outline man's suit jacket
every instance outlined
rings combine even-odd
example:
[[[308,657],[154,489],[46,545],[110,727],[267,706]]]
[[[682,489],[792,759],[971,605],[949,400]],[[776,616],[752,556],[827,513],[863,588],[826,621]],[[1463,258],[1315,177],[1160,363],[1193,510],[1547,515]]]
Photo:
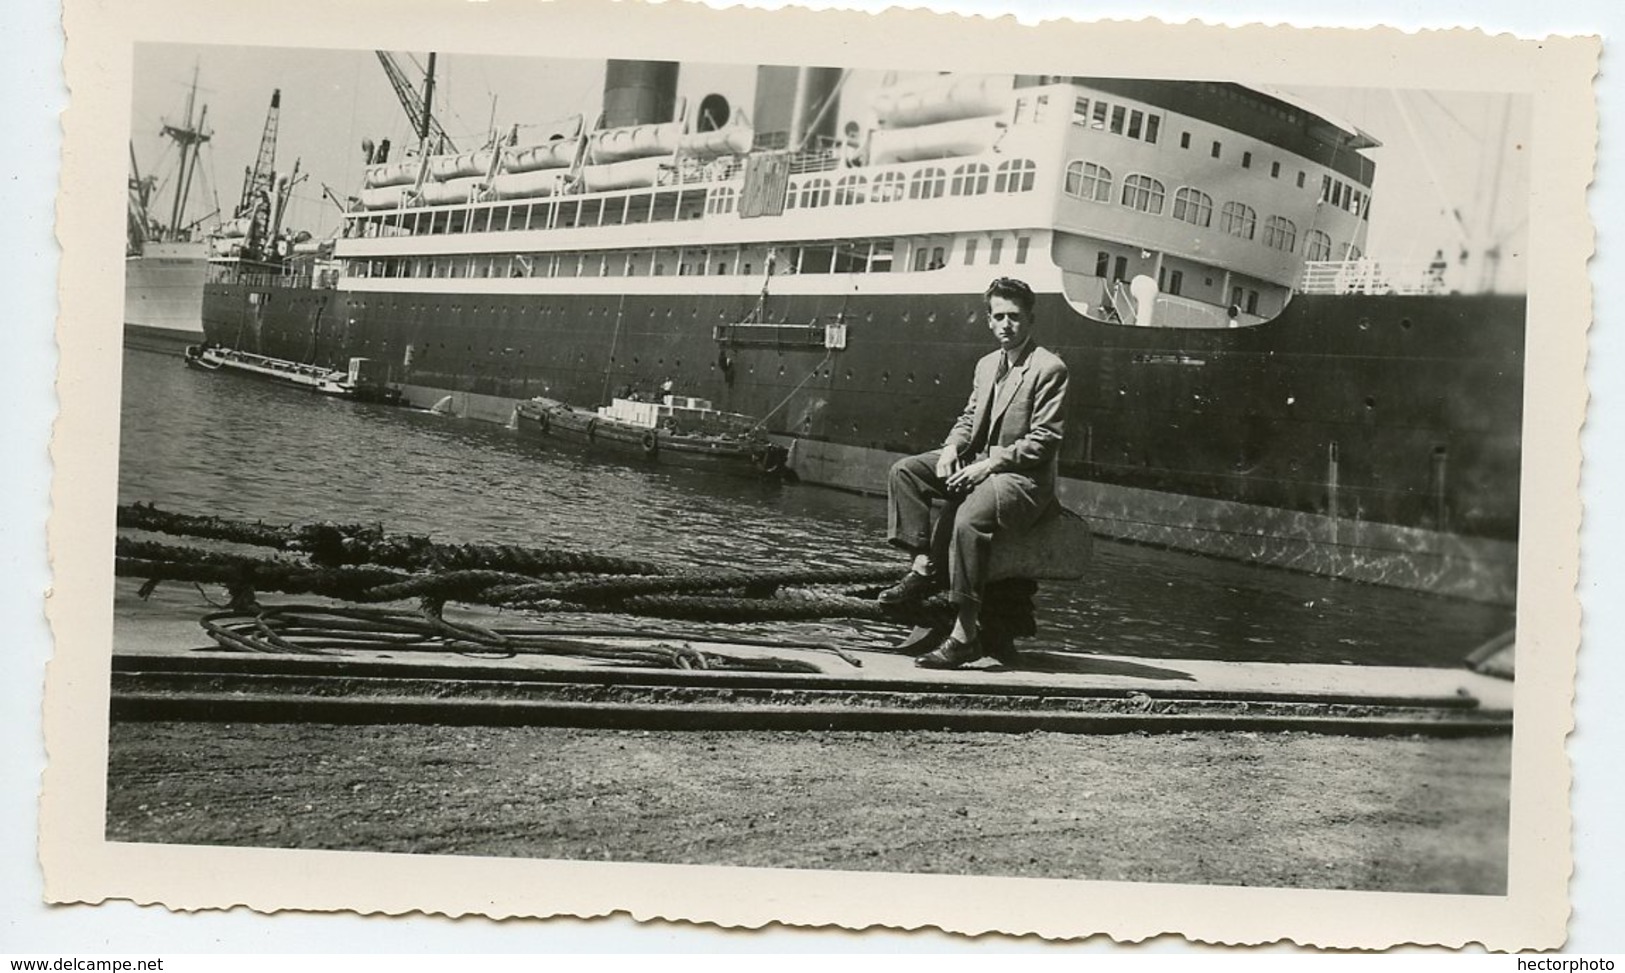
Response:
[[[992,460],[1000,526],[1015,527],[1029,523],[1053,501],[1058,457],[1064,429],[1063,416],[1068,374],[1063,360],[1030,340],[995,395],[1002,350],[996,350],[977,362],[971,396],[942,447],[971,462],[982,451]]]

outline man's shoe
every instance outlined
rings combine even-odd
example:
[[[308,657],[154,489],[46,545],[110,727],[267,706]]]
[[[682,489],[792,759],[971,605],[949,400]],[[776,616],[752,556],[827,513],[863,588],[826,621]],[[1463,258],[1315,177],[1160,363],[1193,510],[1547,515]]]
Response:
[[[933,669],[956,669],[975,661],[983,656],[980,639],[973,639],[967,643],[949,637],[936,649],[915,659],[915,665],[920,668]]]
[[[892,605],[913,604],[921,601],[942,588],[941,584],[933,577],[910,570],[901,582],[881,592],[877,599],[881,604]]]

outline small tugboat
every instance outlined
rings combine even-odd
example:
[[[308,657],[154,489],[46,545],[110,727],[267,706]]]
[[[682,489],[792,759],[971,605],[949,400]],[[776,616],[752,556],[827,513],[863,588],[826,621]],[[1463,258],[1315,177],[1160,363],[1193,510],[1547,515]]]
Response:
[[[184,353],[185,365],[205,371],[228,371],[304,388],[322,394],[366,402],[398,404],[402,393],[376,377],[371,360],[364,358],[350,358],[347,372],[204,344],[187,346]]]
[[[785,476],[787,449],[770,441],[761,430],[761,423],[749,416],[716,410],[708,400],[666,394],[654,403],[615,397],[610,405],[590,411],[542,396],[516,404],[515,425],[524,434],[561,440],[628,457],[680,467],[755,476]]]

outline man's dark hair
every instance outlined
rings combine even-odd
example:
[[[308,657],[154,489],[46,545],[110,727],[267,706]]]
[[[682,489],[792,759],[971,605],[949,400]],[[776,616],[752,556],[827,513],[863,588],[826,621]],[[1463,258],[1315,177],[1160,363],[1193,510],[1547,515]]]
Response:
[[[984,305],[989,307],[994,296],[1015,302],[1029,319],[1033,317],[1036,298],[1030,286],[1020,279],[1006,277],[1001,277],[993,280],[984,293]]]

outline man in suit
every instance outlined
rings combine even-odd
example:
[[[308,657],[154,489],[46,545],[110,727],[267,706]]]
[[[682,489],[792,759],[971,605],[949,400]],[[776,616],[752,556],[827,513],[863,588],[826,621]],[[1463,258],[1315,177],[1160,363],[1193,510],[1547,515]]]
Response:
[[[915,602],[946,587],[958,611],[954,628],[943,644],[915,661],[924,668],[958,668],[983,656],[978,625],[993,539],[999,533],[1020,530],[1032,524],[1053,502],[1068,372],[1062,359],[1036,344],[1032,338],[1034,293],[1023,281],[999,277],[984,292],[989,328],[1000,347],[976,363],[972,396],[939,450],[906,458],[892,466],[889,483],[889,543],[916,554],[910,571],[899,584],[881,593],[880,600],[891,605]],[[932,522],[932,501],[943,502],[941,515]]]

